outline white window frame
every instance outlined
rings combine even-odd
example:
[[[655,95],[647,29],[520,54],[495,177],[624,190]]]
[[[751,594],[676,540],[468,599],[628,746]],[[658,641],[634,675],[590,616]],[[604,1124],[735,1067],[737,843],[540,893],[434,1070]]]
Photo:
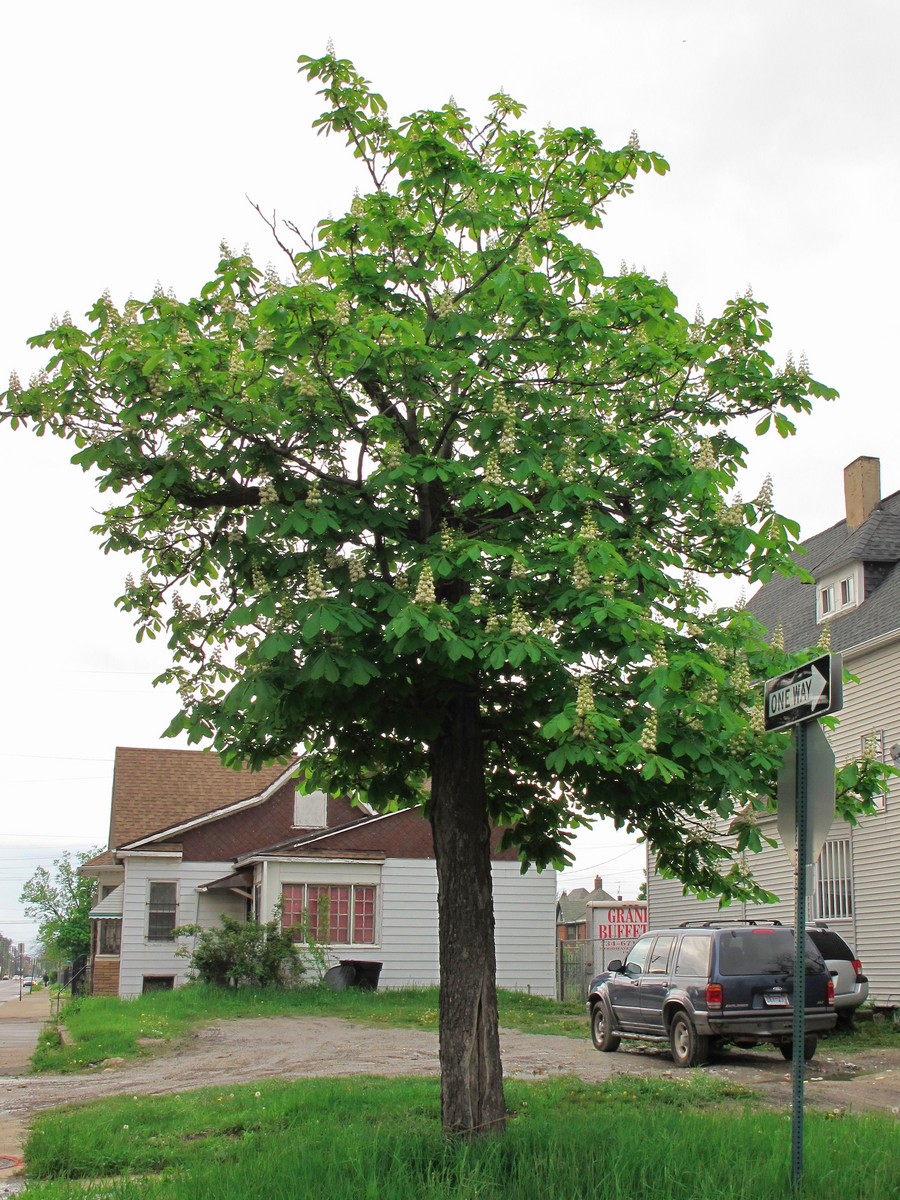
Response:
[[[309,904],[309,888],[314,887],[319,889],[336,888],[347,888],[349,892],[348,902],[349,906],[350,942],[324,942],[328,946],[361,949],[370,949],[380,946],[381,938],[380,927],[381,913],[380,909],[381,893],[381,885],[372,881],[358,880],[353,882],[315,881],[297,881],[286,879],[281,882],[282,912],[284,911],[283,901],[284,889],[290,887],[302,889],[301,913],[307,913]],[[355,897],[357,887],[371,888],[374,892],[373,941],[354,941]],[[284,917],[281,924],[284,928]]]
[[[854,886],[851,837],[847,837],[826,840],[815,869],[815,885],[811,896],[813,920],[831,921],[852,918],[854,910]]]
[[[826,578],[816,585],[817,622],[820,623],[838,614],[858,607],[860,600],[860,570],[857,564],[832,576]]]
[[[157,885],[166,885],[174,887],[174,915],[173,928],[178,927],[179,888],[178,881],[171,879],[147,879],[145,923],[144,930],[145,942],[157,945],[173,944],[175,940],[172,936],[164,937],[152,937],[150,932],[151,904],[152,888]]]

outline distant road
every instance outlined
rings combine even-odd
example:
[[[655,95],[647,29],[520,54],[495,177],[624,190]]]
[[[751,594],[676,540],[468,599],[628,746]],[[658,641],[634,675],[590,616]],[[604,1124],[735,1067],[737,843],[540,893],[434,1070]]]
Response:
[[[20,995],[20,980],[9,979],[0,981],[0,1004],[7,1001],[18,1000]]]

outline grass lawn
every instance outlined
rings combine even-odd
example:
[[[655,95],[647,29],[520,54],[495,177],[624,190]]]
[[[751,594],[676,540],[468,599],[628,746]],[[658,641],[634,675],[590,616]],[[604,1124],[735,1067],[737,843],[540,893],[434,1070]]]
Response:
[[[597,1086],[562,1078],[536,1084],[507,1083],[511,1116],[506,1136],[469,1143],[445,1140],[440,1130],[438,1081],[367,1079],[276,1081],[151,1098],[124,1097],[48,1113],[34,1123],[27,1147],[29,1200],[87,1197],[152,1200],[278,1200],[299,1197],[327,1200],[506,1200],[775,1200],[790,1196],[790,1119],[784,1113],[766,1110],[742,1087],[691,1074],[677,1080],[620,1077]],[[806,1118],[803,1197],[880,1200],[900,1193],[900,1124],[891,1116],[840,1117],[811,1112]]]
[[[195,984],[169,992],[155,992],[130,1000],[91,996],[70,1001],[60,1015],[67,1031],[67,1044],[61,1045],[54,1026],[44,1032],[32,1061],[33,1072],[78,1072],[91,1069],[107,1058],[148,1056],[200,1026],[216,1020],[296,1014],[342,1017],[369,1024],[437,1030],[438,1018],[438,988],[332,992],[320,987],[293,990],[221,989]],[[581,1002],[559,1002],[521,992],[500,992],[499,997],[501,1026],[529,1033],[550,1033],[585,1039],[589,1037],[587,1017]],[[900,1048],[900,1027],[888,1020],[874,1020],[871,1013],[859,1016],[852,1031],[837,1030],[820,1041],[820,1053],[853,1054],[865,1049]]]

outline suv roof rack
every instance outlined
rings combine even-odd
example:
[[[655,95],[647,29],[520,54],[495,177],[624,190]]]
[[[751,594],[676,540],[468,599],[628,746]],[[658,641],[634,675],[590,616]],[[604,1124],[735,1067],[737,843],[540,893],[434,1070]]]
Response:
[[[701,919],[687,920],[680,923],[676,928],[688,928],[692,927],[709,928],[717,928],[730,925],[769,926],[779,926],[783,923],[778,919],[724,918],[713,918],[711,919]]]

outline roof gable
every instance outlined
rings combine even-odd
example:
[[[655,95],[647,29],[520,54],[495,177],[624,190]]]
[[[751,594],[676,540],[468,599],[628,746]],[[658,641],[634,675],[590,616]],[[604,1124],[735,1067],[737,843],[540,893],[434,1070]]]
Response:
[[[829,619],[832,650],[846,650],[900,629],[900,491],[884,498],[857,529],[849,531],[846,520],[804,540],[793,559],[818,582],[827,581],[843,567],[853,563],[881,567],[877,572],[867,571],[866,590],[857,606],[837,613]],[[817,646],[823,626],[817,620],[816,587],[797,579],[778,576],[757,591],[748,603],[749,610],[771,632],[781,624],[786,651],[792,652]]]
[[[292,769],[295,764],[282,764],[255,771],[225,768],[212,752],[173,749],[116,747],[109,843],[110,848],[133,844],[153,835],[159,837],[204,815],[210,819],[233,805],[258,799]]]

